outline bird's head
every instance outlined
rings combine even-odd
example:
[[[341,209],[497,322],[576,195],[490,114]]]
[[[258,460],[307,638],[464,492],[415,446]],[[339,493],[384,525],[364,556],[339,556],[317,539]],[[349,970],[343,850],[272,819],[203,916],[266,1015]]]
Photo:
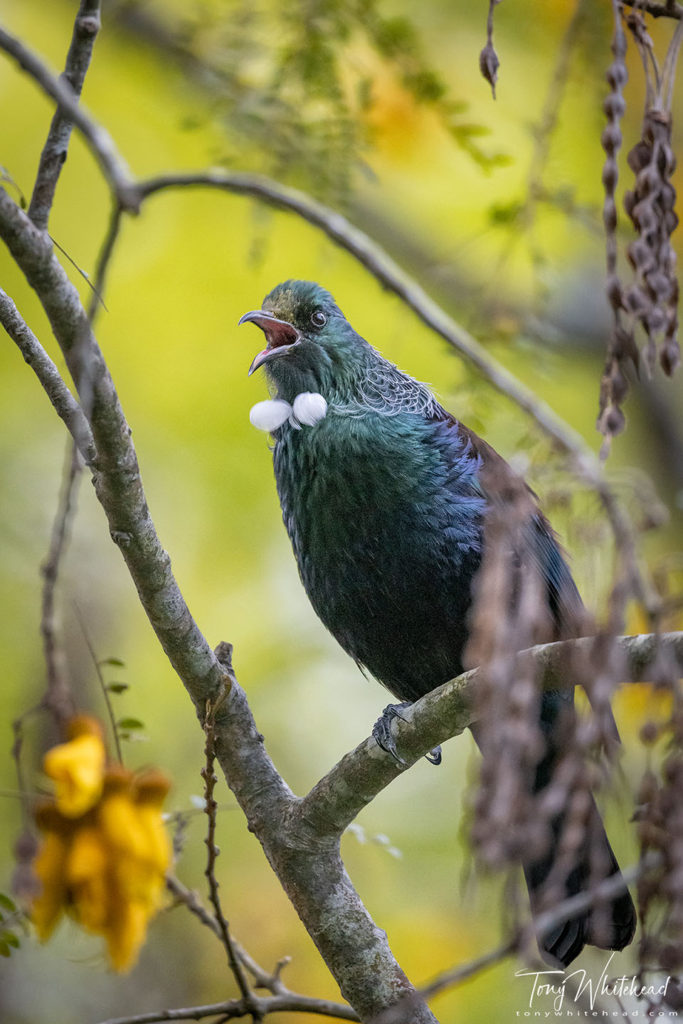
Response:
[[[247,312],[238,323],[252,322],[262,329],[266,338],[266,347],[256,355],[249,370],[250,374],[263,365],[269,379],[275,385],[278,395],[287,400],[304,391],[335,392],[343,389],[345,380],[350,383],[359,369],[366,364],[373,350],[352,328],[330,294],[314,282],[290,280],[277,286],[265,297],[262,309]]]

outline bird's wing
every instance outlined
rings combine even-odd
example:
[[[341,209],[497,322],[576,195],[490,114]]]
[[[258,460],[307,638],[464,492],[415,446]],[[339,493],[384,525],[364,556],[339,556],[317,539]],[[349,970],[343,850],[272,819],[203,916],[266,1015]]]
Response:
[[[567,563],[566,556],[553,529],[539,507],[537,497],[532,490],[502,457],[489,444],[444,409],[433,419],[440,432],[444,432],[453,442],[444,449],[451,452],[454,463],[461,469],[464,457],[469,459],[472,470],[472,484],[486,500],[487,510],[504,509],[506,517],[512,511],[522,524],[523,547],[519,552],[520,561],[531,559],[545,584],[554,628],[548,640],[564,639],[582,634],[585,617],[583,604]],[[486,529],[486,519],[484,519],[484,538]]]

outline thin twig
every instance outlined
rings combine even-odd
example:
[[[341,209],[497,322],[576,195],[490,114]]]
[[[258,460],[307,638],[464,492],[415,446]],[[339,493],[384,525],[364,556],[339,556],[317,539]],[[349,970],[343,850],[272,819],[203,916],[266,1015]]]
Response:
[[[218,890],[219,886],[215,872],[216,860],[219,852],[215,842],[217,802],[214,797],[214,790],[217,779],[214,769],[215,759],[215,716],[218,705],[207,702],[204,724],[205,738],[205,765],[201,773],[205,786],[205,810],[208,821],[207,835],[205,839],[207,850],[207,862],[205,873],[208,882],[210,899],[214,910],[215,919],[219,929],[221,939],[227,953],[229,966],[234,976],[243,999],[248,1003],[252,995],[248,980],[244,972],[231,937],[228,923],[223,913]]]
[[[66,158],[72,126],[71,121],[59,107],[52,119],[47,139],[41,154],[37,175],[28,211],[28,215],[39,228],[46,229],[59,177]],[[95,40],[100,27],[100,0],[82,0],[75,20],[71,43],[67,56],[63,77],[70,85],[76,102],[80,95],[89,65]]]
[[[630,885],[661,864],[661,858],[657,855],[647,857],[619,874],[610,876],[588,890],[564,900],[552,909],[534,918],[527,927],[518,931],[510,940],[491,951],[465,964],[460,964],[439,974],[436,978],[383,1013],[373,1024],[391,1024],[398,1019],[399,1014],[409,1008],[411,1001],[419,995],[426,999],[466,981],[511,955],[524,951],[554,929],[591,909],[596,904],[620,895]]]
[[[102,244],[98,255],[93,288],[93,293],[88,309],[88,316],[92,325],[100,307],[104,307],[103,298],[107,273],[121,226],[122,208],[118,201],[114,198],[107,233]]]
[[[92,463],[95,455],[95,448],[91,430],[80,406],[67,387],[57,367],[23,319],[12,299],[0,287],[0,322],[19,349],[25,361],[35,373],[55,410],[67,427],[87,464]]]
[[[251,999],[253,1006],[248,1006],[244,999],[187,1008],[171,1009],[124,1017],[107,1019],[100,1024],[156,1024],[156,1022],[185,1020],[198,1020],[208,1017],[222,1015],[226,1020],[249,1015],[256,1010],[262,1018],[271,1013],[286,1012],[300,1012],[359,1022],[359,1018],[351,1008],[331,1001],[293,994],[258,997],[252,994]]]
[[[81,465],[77,449],[73,440],[69,439],[61,492],[53,526],[48,555],[41,567],[43,582],[40,625],[46,668],[47,685],[43,703],[53,716],[62,734],[68,720],[74,715],[75,702],[68,682],[64,652],[57,636],[55,594],[61,565],[67,548],[71,523],[75,509],[76,493],[81,471]]]
[[[99,164],[107,181],[115,191],[124,207],[137,212],[135,191],[130,174],[109,133],[92,119],[79,105],[77,97],[68,81],[56,77],[35,54],[20,41],[0,27],[0,49],[5,51],[43,90],[55,100],[61,112],[83,134]]]
[[[289,958],[284,958],[278,962],[274,971],[270,973],[261,967],[235,938],[231,936],[234,948],[240,961],[253,977],[255,987],[267,989],[274,994],[296,994],[289,991],[283,983],[280,976],[282,968],[289,962]],[[196,891],[188,888],[175,875],[169,874],[165,877],[167,888],[177,901],[185,906],[207,927],[217,936],[221,938],[221,929],[215,917],[203,904]]]
[[[78,605],[74,605],[75,611],[85,643],[95,670],[96,675],[105,704],[110,724],[118,762],[123,765],[123,757],[116,719],[110,695],[102,673],[101,664],[89,635],[85,620]]]

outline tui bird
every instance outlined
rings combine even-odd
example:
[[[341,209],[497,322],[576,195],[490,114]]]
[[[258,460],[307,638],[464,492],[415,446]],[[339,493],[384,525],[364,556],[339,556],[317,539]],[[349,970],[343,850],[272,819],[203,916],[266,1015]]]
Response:
[[[356,333],[328,292],[314,282],[291,280],[279,285],[265,298],[262,309],[246,313],[239,321],[256,323],[266,336],[266,347],[254,357],[249,374],[263,365],[273,397],[252,407],[251,423],[272,434],[275,478],[283,515],[305,590],[317,614],[345,651],[403,702],[412,702],[463,671],[463,653],[468,640],[473,581],[482,560],[486,515],[493,499],[488,485],[493,476],[517,479],[509,465],[486,443],[448,413],[425,386],[399,370]],[[551,527],[528,490],[527,554],[541,572],[552,629],[549,640],[575,635],[582,607],[578,592]],[[590,911],[565,923],[543,938],[540,952],[553,963],[569,964],[587,944],[622,950],[633,938],[637,915],[626,890],[607,903],[607,927],[593,928]],[[542,695],[539,722],[546,748],[532,778],[535,793],[547,786],[562,748],[562,719],[574,693],[551,692]],[[523,866],[533,908],[552,867],[562,825],[562,811],[552,823],[553,844],[547,853]],[[582,892],[589,884],[590,849],[586,838],[563,885],[567,897]],[[620,872],[594,803],[591,809],[591,844],[597,842],[609,876]],[[388,721],[399,706],[389,706],[373,731],[380,745],[395,754]]]

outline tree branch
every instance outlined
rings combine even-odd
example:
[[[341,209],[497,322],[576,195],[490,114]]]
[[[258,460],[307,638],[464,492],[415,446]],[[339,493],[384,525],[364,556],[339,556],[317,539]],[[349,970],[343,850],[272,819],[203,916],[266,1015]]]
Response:
[[[303,799],[297,812],[321,835],[340,835],[362,810],[396,777],[436,746],[461,733],[474,721],[474,694],[480,669],[473,669],[431,691],[404,712],[392,724],[399,754],[408,765],[399,765],[379,748],[371,736],[349,753],[322,778]],[[683,675],[683,631],[659,635],[651,634],[616,638],[616,644],[623,661],[621,679],[625,682],[647,681],[649,671],[661,654],[671,658]],[[599,638],[588,637],[539,645],[520,655],[533,658],[535,675],[539,686],[546,690],[565,690],[574,686],[566,676],[571,657],[589,658]]]
[[[71,121],[59,107],[53,117],[46,142],[42,152],[33,192],[28,211],[29,216],[39,228],[46,229],[58,180],[67,155],[72,126]],[[76,102],[80,95],[89,65],[95,40],[100,27],[100,0],[82,0],[75,20],[71,44],[67,56],[63,78],[70,84]]]
[[[230,1019],[245,1016],[255,1012],[261,1017],[278,1012],[296,1012],[309,1013],[358,1022],[358,1017],[351,1008],[326,1000],[292,994],[261,997],[252,995],[253,1011],[243,999],[186,1008],[169,1009],[130,1016],[109,1019],[101,1024],[154,1024],[165,1021],[196,1020],[214,1016]]]
[[[62,734],[68,721],[75,712],[75,702],[68,680],[64,652],[57,635],[57,618],[55,594],[60,568],[67,546],[71,522],[74,514],[77,485],[82,470],[75,443],[70,439],[58,508],[54,521],[48,554],[40,569],[43,580],[40,627],[43,640],[43,648],[46,665],[47,684],[42,703],[52,714]]]
[[[215,867],[219,851],[215,841],[217,803],[214,796],[214,790],[217,779],[214,769],[215,761],[215,715],[216,705],[209,705],[208,701],[204,719],[205,743],[205,764],[201,772],[204,783],[205,812],[208,820],[207,834],[205,840],[207,851],[207,860],[205,874],[208,883],[210,900],[214,910],[214,917],[218,926],[219,936],[227,954],[228,964],[232,972],[243,1000],[249,1006],[252,995],[248,981],[237,953],[228,923],[223,913]],[[259,1019],[255,1011],[254,1020]]]
[[[32,368],[55,410],[65,424],[87,464],[91,464],[95,456],[95,448],[91,430],[80,406],[73,396],[64,382],[58,369],[21,316],[12,299],[0,288],[0,322],[21,352],[26,363]]]
[[[222,698],[216,717],[216,754],[230,786],[284,888],[346,998],[363,1019],[370,1019],[414,990],[392,954],[385,933],[375,925],[346,874],[339,851],[339,838],[318,837],[305,822],[292,816],[297,802],[269,759],[244,696],[231,673],[228,645],[222,645],[214,655],[194,622],[171,571],[170,560],[160,544],[145,499],[134,447],[112,380],[77,293],[54,254],[48,237],[16,206],[4,190],[0,189],[0,234],[41,301],[66,360],[92,428],[97,454],[92,467],[96,492],[108,518],[111,536],[121,551],[154,631],[203,719],[206,702]],[[410,1014],[410,1024],[434,1024],[435,1019],[423,1001]]]
[[[599,903],[617,896],[644,875],[660,866],[662,858],[656,854],[649,854],[637,864],[617,874],[605,878],[589,889],[562,901],[556,906],[532,919],[527,926],[519,931],[499,947],[469,962],[442,972],[430,982],[418,990],[423,997],[428,998],[470,979],[509,956],[529,948],[531,944],[542,940],[544,936],[566,922],[575,918]],[[394,1014],[397,1007],[387,1010],[374,1024],[395,1024],[396,1019]],[[547,964],[542,969],[547,970]]]

